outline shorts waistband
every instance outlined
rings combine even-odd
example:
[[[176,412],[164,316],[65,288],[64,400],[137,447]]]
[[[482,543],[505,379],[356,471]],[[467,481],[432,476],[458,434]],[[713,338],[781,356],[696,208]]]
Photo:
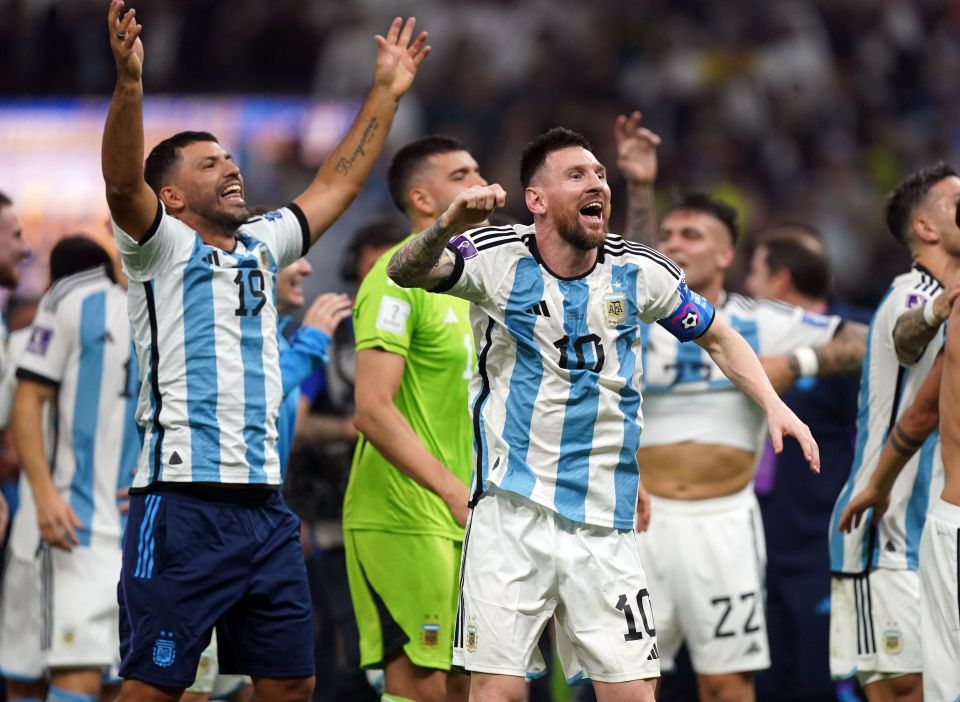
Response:
[[[651,509],[654,516],[660,513],[689,515],[700,514],[713,514],[731,511],[738,511],[757,505],[752,482],[740,491],[731,494],[707,499],[687,500],[674,499],[650,495]]]
[[[280,493],[276,486],[223,485],[200,483],[182,483],[161,482],[150,485],[135,492],[131,490],[132,494],[148,494],[152,493],[173,495],[200,500],[205,502],[231,504],[242,506],[259,506],[280,498]]]
[[[957,526],[960,527],[960,505],[947,502],[941,498],[938,498],[929,509],[929,515],[933,516]]]

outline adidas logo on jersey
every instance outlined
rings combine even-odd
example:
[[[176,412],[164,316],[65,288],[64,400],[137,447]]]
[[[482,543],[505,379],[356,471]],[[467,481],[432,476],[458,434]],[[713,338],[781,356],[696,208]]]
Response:
[[[890,553],[896,552],[896,547],[892,541],[893,540],[888,540],[884,548],[885,552],[892,552]]]
[[[171,456],[169,462],[170,465],[180,465],[183,463],[182,459],[178,453],[174,451]]]
[[[753,655],[761,653],[762,649],[758,643],[754,640],[746,650],[744,655]]]
[[[541,300],[540,302],[526,309],[525,312],[530,313],[536,315],[541,315],[547,317],[551,316],[545,300]]]
[[[651,651],[646,660],[650,661],[651,660],[659,660],[659,655],[657,645],[658,644],[654,643]]]

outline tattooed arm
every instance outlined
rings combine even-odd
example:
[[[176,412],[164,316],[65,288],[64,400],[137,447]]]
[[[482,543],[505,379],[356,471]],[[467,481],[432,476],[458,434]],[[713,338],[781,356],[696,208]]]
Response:
[[[615,125],[614,134],[617,146],[618,167],[627,182],[628,206],[626,225],[624,235],[625,239],[652,246],[657,243],[657,228],[654,197],[654,186],[657,170],[657,158],[656,149],[660,142],[659,137],[648,129],[640,127],[641,115],[638,111],[628,117],[620,114]]]
[[[430,228],[419,234],[395,252],[387,266],[388,276],[402,288],[418,287],[432,289],[450,276],[454,269],[454,257],[445,248],[451,237],[488,218],[496,207],[502,207],[505,202],[505,192],[498,184],[486,186],[473,186],[459,193],[449,207]]]
[[[812,349],[816,356],[817,366],[817,377],[854,374],[860,369],[866,349],[867,326],[856,322],[845,321],[831,340]],[[797,379],[801,378],[801,368],[796,352],[791,354],[773,355],[761,357],[761,362],[770,381],[779,394],[789,389]]]
[[[960,287],[949,291],[945,290],[940,292],[933,300],[932,306],[934,315],[941,322],[933,326],[929,325],[924,319],[924,307],[917,307],[901,314],[897,321],[893,331],[894,345],[900,365],[910,366],[917,362],[924,350],[940,329],[940,325],[949,315],[953,302],[960,291]]]
[[[840,531],[847,531],[859,526],[864,512],[870,507],[874,508],[872,524],[877,525],[889,505],[891,491],[899,474],[915,453],[921,448],[928,437],[937,429],[939,422],[939,395],[945,355],[941,352],[917,393],[911,406],[905,410],[891,432],[875,469],[864,489],[852,498],[842,515],[839,524]]]
[[[396,17],[385,37],[377,35],[377,55],[373,86],[349,130],[325,161],[307,190],[293,201],[303,210],[310,232],[311,246],[347,208],[359,192],[373,168],[382,150],[400,99],[411,86],[419,67],[431,49],[425,45],[426,33],[422,33],[411,42],[416,21],[410,17],[405,23]]]

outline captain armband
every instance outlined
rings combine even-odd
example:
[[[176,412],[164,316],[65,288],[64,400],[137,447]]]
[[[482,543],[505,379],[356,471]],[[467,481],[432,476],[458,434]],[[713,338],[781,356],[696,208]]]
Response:
[[[715,311],[710,302],[698,294],[688,289],[685,281],[681,281],[678,290],[681,299],[677,309],[669,316],[657,322],[681,342],[691,341],[698,338],[707,331],[714,319]]]

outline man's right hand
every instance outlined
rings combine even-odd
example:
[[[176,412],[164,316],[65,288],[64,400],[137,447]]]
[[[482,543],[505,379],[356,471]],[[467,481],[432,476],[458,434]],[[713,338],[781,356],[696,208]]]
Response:
[[[121,18],[120,14],[124,6],[124,0],[111,0],[108,12],[108,29],[111,48],[115,59],[119,78],[137,82],[141,81],[144,54],[142,42],[139,37],[142,31],[142,26],[136,22],[136,9],[130,8]]]
[[[466,526],[469,511],[470,492],[468,487],[455,478],[451,480],[451,493],[442,497],[450,510],[452,515],[458,524],[462,527]]]
[[[441,217],[440,226],[445,229],[460,232],[464,231],[488,219],[492,212],[498,207],[504,207],[506,194],[503,188],[497,183],[485,186],[472,186],[460,192],[455,198],[447,210]]]
[[[352,311],[352,301],[347,294],[325,293],[317,297],[308,309],[303,318],[303,326],[315,328],[332,337],[334,332],[341,321],[350,315]]]
[[[51,546],[71,551],[72,547],[80,543],[75,531],[83,526],[72,507],[62,499],[58,492],[52,490],[46,494],[36,499],[37,518],[41,536],[45,542]]]
[[[949,316],[954,303],[960,295],[960,281],[954,279],[951,286],[950,284],[935,297],[933,301],[933,311],[937,318],[944,322]]]
[[[838,531],[850,533],[853,528],[859,528],[863,514],[870,508],[873,507],[872,525],[877,527],[890,504],[890,492],[881,492],[871,482],[852,498],[843,511],[838,524]]]

